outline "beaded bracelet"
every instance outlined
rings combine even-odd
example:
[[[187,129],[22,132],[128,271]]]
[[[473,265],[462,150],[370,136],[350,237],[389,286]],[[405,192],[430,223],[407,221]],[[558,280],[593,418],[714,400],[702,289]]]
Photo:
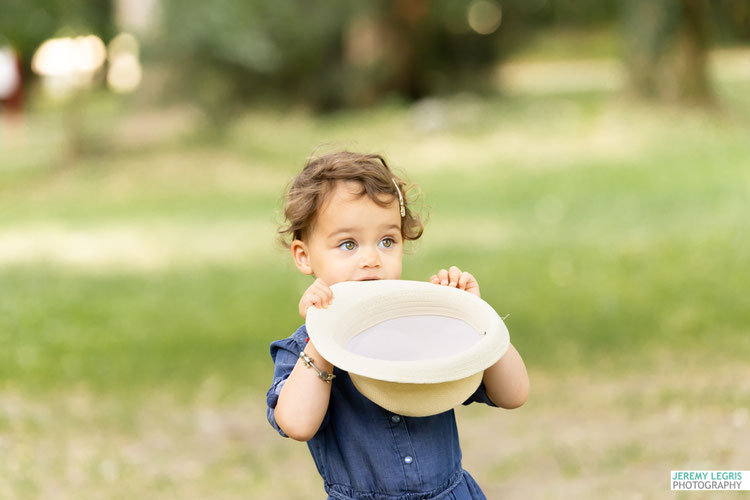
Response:
[[[336,375],[321,370],[314,364],[312,359],[308,355],[301,351],[299,355],[306,367],[312,367],[317,373],[319,378],[320,378],[327,383],[331,383],[332,379],[336,377]]]

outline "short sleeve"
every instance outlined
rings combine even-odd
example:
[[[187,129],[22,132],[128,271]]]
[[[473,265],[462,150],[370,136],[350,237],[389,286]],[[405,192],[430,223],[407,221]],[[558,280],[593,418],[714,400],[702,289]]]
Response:
[[[475,392],[462,404],[464,405],[468,405],[475,402],[479,403],[483,403],[488,405],[492,407],[497,407],[489,398],[487,394],[484,382],[481,382],[479,386]]]
[[[280,393],[286,381],[294,367],[299,357],[299,353],[304,350],[305,346],[306,330],[303,324],[292,336],[287,338],[273,342],[270,346],[270,354],[274,364],[274,373],[272,382],[266,396],[267,404],[267,418],[272,427],[284,437],[288,437],[281,429],[276,422],[274,413]]]

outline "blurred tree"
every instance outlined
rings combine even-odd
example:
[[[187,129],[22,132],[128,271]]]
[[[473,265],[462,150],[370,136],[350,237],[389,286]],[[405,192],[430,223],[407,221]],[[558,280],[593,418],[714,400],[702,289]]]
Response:
[[[55,36],[70,36],[94,34],[105,40],[111,39],[115,31],[112,4],[111,0],[2,0],[0,11],[0,34],[4,35],[20,56],[24,86],[28,87],[35,77],[31,71],[31,63],[34,53],[43,42]],[[66,153],[60,161],[65,165],[72,165],[77,157],[91,148],[92,142],[84,131],[80,91],[76,91],[62,106],[63,126],[66,138]]]
[[[706,54],[710,27],[716,25],[721,35],[750,38],[750,3],[746,0],[513,0],[368,0],[360,3],[341,0],[288,0],[280,3],[257,0],[160,0],[160,30],[144,49],[148,59],[166,67],[168,79],[164,94],[193,102],[206,111],[213,124],[220,125],[242,108],[243,103],[274,98],[277,102],[302,103],[318,110],[375,103],[389,96],[411,100],[438,93],[462,90],[484,91],[492,89],[490,74],[501,60],[528,41],[529,36],[541,30],[564,27],[585,30],[601,26],[613,26],[619,15],[624,27],[625,56],[636,92],[658,98],[700,101],[710,100],[711,92],[706,73]],[[20,52],[27,68],[34,50],[44,40],[54,35],[92,32],[109,41],[114,31],[112,0],[1,0],[0,30]]]
[[[284,2],[262,2],[258,0],[163,0],[163,32],[156,45],[158,58],[172,68],[169,88],[172,95],[186,97],[207,111],[213,123],[219,125],[239,109],[237,103],[276,97],[280,102],[301,103],[323,110],[349,105],[368,105],[390,94],[413,100],[433,93],[469,87],[482,88],[499,54],[499,33],[481,35],[471,30],[467,21],[467,4],[448,0],[373,0],[355,3],[338,0],[291,0]]]
[[[622,0],[622,18],[626,42],[625,60],[629,73],[631,85],[637,94],[662,100],[707,103],[713,99],[707,71],[707,52],[709,43],[710,9],[707,0]]]
[[[24,65],[28,68],[34,52],[42,42],[58,34],[95,34],[107,41],[114,35],[114,24],[112,16],[112,2],[107,0],[3,0],[0,9],[0,33],[6,37],[21,56]]]
[[[490,74],[501,55],[498,28],[501,21],[501,12],[498,6],[496,26],[490,23],[490,34],[480,34],[472,30],[467,20],[467,4],[442,0],[393,0],[380,3],[378,10],[357,13],[356,17],[348,21],[344,47],[346,52],[347,65],[345,69],[351,81],[361,83],[348,93],[348,102],[358,104],[368,104],[386,95],[395,95],[414,100],[433,94],[463,90],[483,91],[488,88]]]
[[[335,102],[342,88],[341,30],[351,10],[347,2],[334,0],[270,2],[246,0],[164,0],[162,7],[163,30],[155,44],[154,56],[170,68],[169,91],[178,93],[174,97],[188,99],[206,111],[214,124],[219,125],[231,117],[241,103],[274,96],[282,100],[309,102],[325,107]]]
[[[718,41],[731,44],[739,41],[746,42],[750,41],[750,3],[746,0],[719,0],[711,2],[712,12],[716,27],[716,33]]]
[[[713,10],[707,0],[480,0],[465,3],[448,0],[374,0],[354,3],[341,0],[291,0],[284,2],[262,2],[258,0],[163,0],[163,35],[158,44],[162,60],[171,64],[173,79],[169,89],[176,96],[186,96],[207,111],[217,126],[241,108],[236,104],[275,96],[280,102],[303,103],[321,111],[348,105],[369,105],[390,96],[413,100],[432,94],[467,89],[477,91],[490,89],[492,69],[536,31],[562,27],[581,29],[614,25],[619,17],[624,28],[625,59],[634,89],[639,95],[678,101],[706,102],[712,100],[706,61]],[[480,5],[480,11],[495,8],[499,13],[497,25],[487,31],[472,25],[471,10]],[[722,0],[738,11],[744,0]]]

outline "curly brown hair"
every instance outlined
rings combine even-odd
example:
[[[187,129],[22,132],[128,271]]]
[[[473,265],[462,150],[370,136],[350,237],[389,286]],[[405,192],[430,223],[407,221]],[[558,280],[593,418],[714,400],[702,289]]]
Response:
[[[353,181],[360,185],[359,197],[366,195],[378,205],[387,206],[399,197],[394,182],[398,184],[404,199],[405,214],[402,218],[401,233],[404,240],[416,240],[423,234],[423,224],[420,216],[410,209],[407,193],[419,192],[419,187],[415,184],[408,185],[391,171],[384,158],[377,154],[364,154],[346,151],[340,151],[308,159],[304,168],[291,182],[284,198],[283,214],[287,223],[278,228],[279,239],[285,247],[290,248],[290,240],[304,240],[309,234],[319,210],[339,181]]]

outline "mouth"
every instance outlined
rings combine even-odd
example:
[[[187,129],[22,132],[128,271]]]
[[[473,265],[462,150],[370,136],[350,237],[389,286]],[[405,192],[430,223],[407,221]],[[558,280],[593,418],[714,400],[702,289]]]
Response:
[[[367,278],[363,278],[356,280],[359,281],[371,281],[378,280],[381,278],[373,277],[365,277]]]

